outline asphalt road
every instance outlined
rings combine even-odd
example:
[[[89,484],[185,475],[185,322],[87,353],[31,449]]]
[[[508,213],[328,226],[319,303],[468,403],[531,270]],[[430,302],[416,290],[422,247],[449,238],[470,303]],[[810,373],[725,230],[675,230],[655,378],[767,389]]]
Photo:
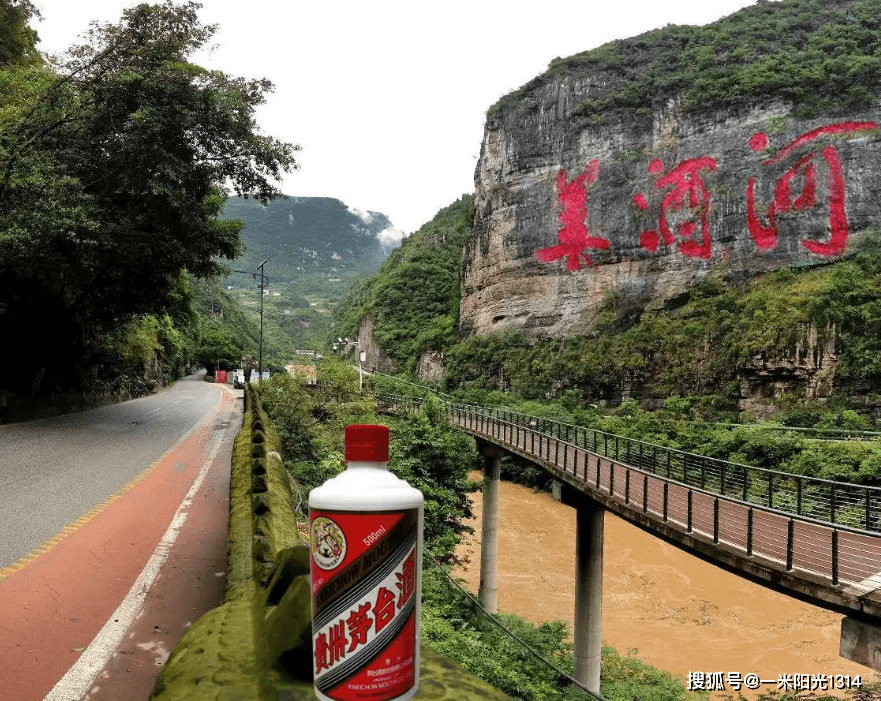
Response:
[[[221,602],[225,586],[229,480],[232,445],[242,421],[242,391],[205,382],[196,374],[153,396],[87,412],[0,427],[0,523],[5,537],[0,541],[0,701],[113,701],[148,698],[160,669],[179,639],[198,617]]]
[[[53,418],[0,426],[0,548],[0,569],[13,564],[49,538],[121,489],[153,463],[195,426],[217,404],[220,388],[202,380],[200,375],[192,375],[157,394],[110,406]]]

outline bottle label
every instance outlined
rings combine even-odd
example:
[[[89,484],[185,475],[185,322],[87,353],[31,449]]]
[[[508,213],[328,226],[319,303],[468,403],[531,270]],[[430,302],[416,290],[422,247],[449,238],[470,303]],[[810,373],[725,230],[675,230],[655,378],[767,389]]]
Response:
[[[416,683],[416,606],[419,595],[418,508],[391,511],[369,512],[310,510],[312,600],[313,604],[313,669],[316,689],[326,696],[341,701],[394,699],[410,690]]]

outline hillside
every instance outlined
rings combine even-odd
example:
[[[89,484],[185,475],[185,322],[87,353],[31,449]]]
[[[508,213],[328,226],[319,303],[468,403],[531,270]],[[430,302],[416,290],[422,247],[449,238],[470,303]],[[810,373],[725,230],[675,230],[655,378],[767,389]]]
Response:
[[[446,389],[464,392],[502,390],[522,397],[615,405],[630,398],[658,407],[668,396],[695,396],[694,406],[708,416],[758,417],[811,404],[877,413],[881,404],[881,340],[881,221],[873,193],[881,187],[881,73],[875,71],[881,43],[881,0],[828,2],[786,0],[760,3],[706,27],[667,27],[551,63],[550,69],[489,109],[476,177],[474,228],[466,232],[461,275],[460,342],[451,334],[437,335],[444,365],[425,377],[440,378]],[[360,331],[401,370],[416,371],[425,347],[414,341],[431,323],[426,315],[416,327],[390,312],[397,302],[394,266],[390,259],[371,287],[372,302],[347,312],[367,322]],[[426,274],[420,286],[433,289],[435,281]]]
[[[339,200],[331,198],[286,196],[272,201],[265,206],[255,199],[230,197],[224,207],[223,218],[242,220],[245,225],[242,235],[247,251],[232,264],[235,268],[252,269],[267,257],[274,261],[271,267],[278,282],[287,282],[316,273],[331,277],[377,269],[396,244],[379,238],[381,233],[392,228],[392,224],[383,213],[352,210]]]
[[[274,200],[265,207],[255,200],[232,197],[227,200],[222,217],[241,221],[245,224],[242,236],[246,251],[229,266],[234,269],[254,271],[261,262],[268,259],[263,269],[268,281],[264,300],[264,334],[272,356],[279,363],[289,362],[297,349],[319,349],[326,344],[331,335],[331,311],[347,288],[356,280],[376,270],[398,243],[391,223],[383,213],[354,211],[338,200],[331,198],[289,196]],[[226,277],[223,282],[230,292],[250,313],[252,319],[258,318],[259,296],[256,279],[239,273]]]
[[[567,57],[554,59],[546,71],[516,91],[501,98],[489,111],[492,116],[533,97],[544,86],[568,79],[589,79],[592,90],[573,106],[572,119],[609,123],[619,118],[650,120],[652,111],[664,107],[673,99],[690,112],[743,110],[759,102],[782,101],[792,106],[796,117],[804,119],[820,114],[839,115],[875,106],[881,56],[876,52],[881,11],[879,0],[758,0],[755,4],[707,26],[668,26]]]
[[[377,273],[360,281],[351,288],[339,305],[335,320],[338,336],[361,337],[367,356],[367,366],[382,370],[416,372],[420,361],[424,362],[458,340],[458,317],[460,297],[459,275],[462,259],[462,246],[471,229],[474,211],[472,197],[464,194],[460,199],[439,212],[416,232],[402,242],[401,247],[392,253]]]

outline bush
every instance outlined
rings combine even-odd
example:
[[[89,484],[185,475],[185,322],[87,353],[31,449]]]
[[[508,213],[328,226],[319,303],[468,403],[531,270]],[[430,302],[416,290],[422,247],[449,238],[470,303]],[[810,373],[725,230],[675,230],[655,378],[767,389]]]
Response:
[[[462,432],[450,427],[440,403],[435,398],[428,398],[416,413],[391,421],[390,470],[422,491],[425,497],[425,515],[424,526],[425,548],[430,555],[440,560],[451,561],[460,533],[473,530],[461,522],[472,515],[469,493],[479,489],[480,483],[470,479],[469,472],[477,467],[477,453],[474,440]]]
[[[313,461],[317,459],[317,452],[314,443],[313,426],[315,422],[310,415],[313,399],[305,389],[302,382],[287,372],[283,372],[272,376],[270,380],[255,384],[256,390],[280,436],[285,459],[292,462],[305,461]]]
[[[602,652],[601,690],[607,701],[676,701],[688,699],[706,698],[710,695],[706,692],[688,692],[681,680],[668,672],[656,669],[634,657],[638,650],[629,650],[627,656],[622,657],[612,648],[605,647]]]

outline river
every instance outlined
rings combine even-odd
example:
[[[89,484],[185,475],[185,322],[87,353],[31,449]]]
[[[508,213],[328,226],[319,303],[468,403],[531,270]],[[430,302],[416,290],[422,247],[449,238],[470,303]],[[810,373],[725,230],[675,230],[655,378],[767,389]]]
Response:
[[[689,672],[720,672],[758,675],[760,680],[774,680],[755,692],[741,691],[749,699],[776,689],[780,674],[861,675],[863,679],[874,679],[873,671],[838,656],[841,615],[777,593],[702,561],[606,512],[603,572],[603,642],[623,655],[635,648],[638,659],[688,680]],[[573,623],[575,510],[556,502],[551,495],[503,481],[500,486],[498,590],[499,611],[519,615],[534,623],[552,619]],[[472,593],[478,592],[480,560],[481,494],[474,494],[475,520],[469,521],[476,533],[464,537],[456,554],[471,561],[452,573],[465,581]],[[713,692],[712,699],[722,699],[735,694],[728,686],[725,692]]]

